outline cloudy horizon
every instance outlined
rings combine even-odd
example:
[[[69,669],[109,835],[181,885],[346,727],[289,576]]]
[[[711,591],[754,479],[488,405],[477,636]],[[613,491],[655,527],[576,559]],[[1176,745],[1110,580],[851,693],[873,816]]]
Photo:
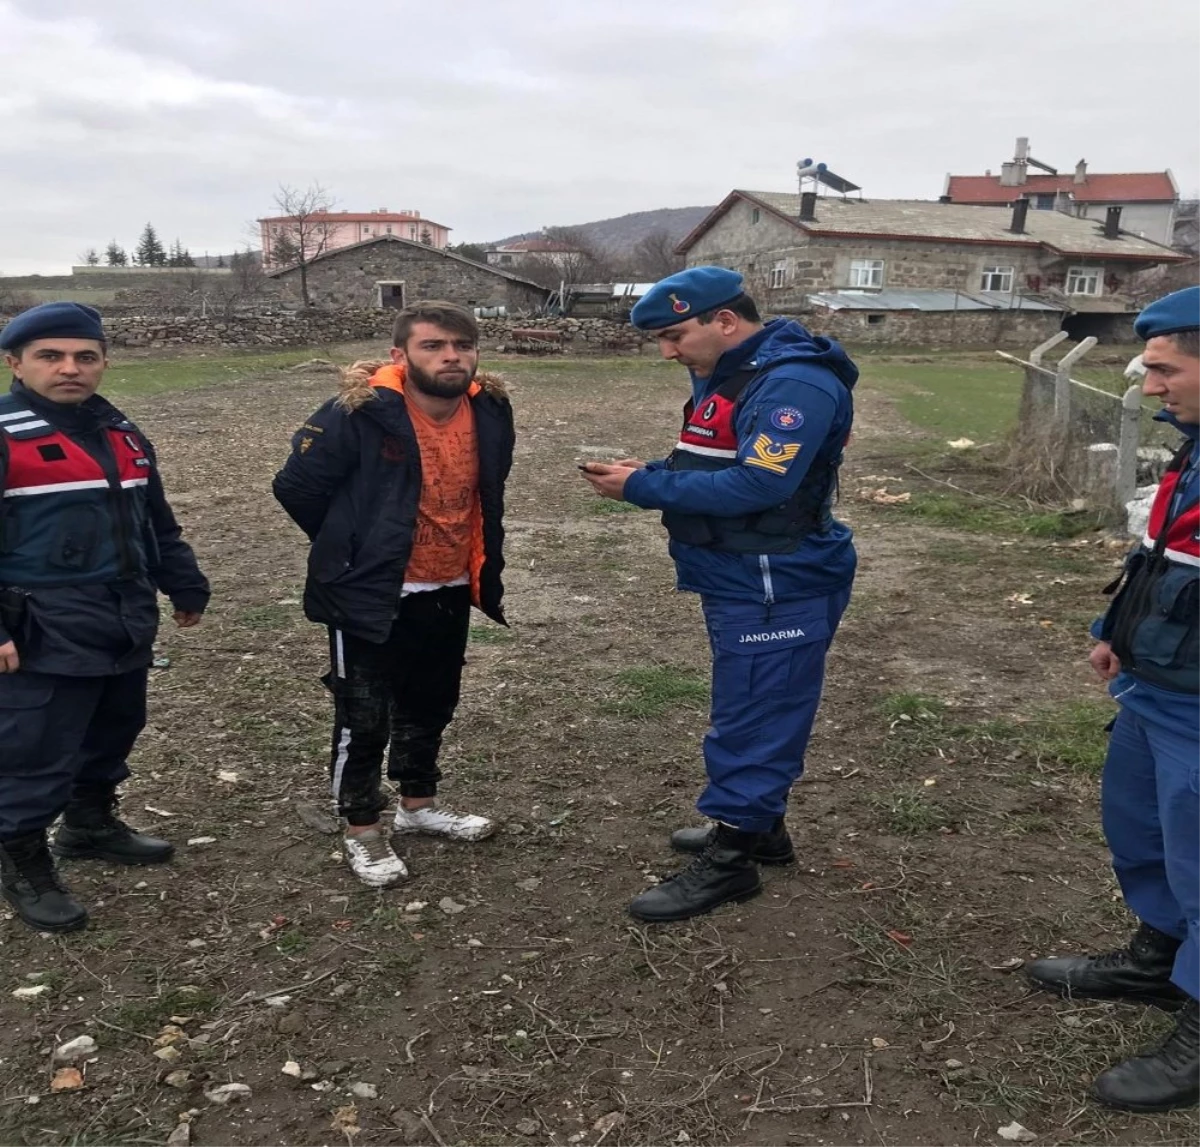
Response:
[[[1200,189],[1200,122],[1195,61],[1200,40],[1200,10],[1189,0],[1148,0],[1133,11],[1115,0],[1048,5],[1019,0],[990,11],[948,0],[869,0],[850,6],[829,1],[750,0],[733,11],[713,0],[687,6],[620,0],[584,7],[525,0],[445,6],[363,0],[356,6],[196,0],[185,9],[144,0],[109,0],[102,12],[83,0],[0,0],[0,40],[6,47],[0,109],[7,130],[0,179],[0,274],[64,273],[89,246],[101,251],[111,238],[130,249],[148,220],[167,244],[177,237],[195,254],[227,252],[254,243],[253,219],[271,213],[278,186],[323,184],[343,210],[412,209],[452,228],[451,242],[474,242],[658,208],[716,204],[734,187],[793,191],[795,161],[811,155],[862,186],[868,197],[937,199],[946,174],[997,172],[1019,136],[1029,136],[1032,156],[1067,171],[1082,157],[1095,172],[1172,170],[1185,198]]]

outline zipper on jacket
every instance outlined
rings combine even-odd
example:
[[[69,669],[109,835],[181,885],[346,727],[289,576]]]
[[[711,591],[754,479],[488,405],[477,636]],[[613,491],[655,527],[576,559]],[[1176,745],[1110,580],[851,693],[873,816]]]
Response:
[[[80,443],[100,465],[109,487],[108,496],[116,527],[115,536],[122,577],[133,577],[142,572],[141,563],[137,560],[132,542],[133,534],[133,525],[129,502],[133,492],[122,487],[116,458],[109,436],[110,425],[102,424],[93,431],[82,432],[79,436]]]
[[[764,600],[765,604],[770,605],[774,603],[775,599],[772,575],[770,566],[769,555],[765,554],[759,554],[759,564],[763,582],[764,596]]]

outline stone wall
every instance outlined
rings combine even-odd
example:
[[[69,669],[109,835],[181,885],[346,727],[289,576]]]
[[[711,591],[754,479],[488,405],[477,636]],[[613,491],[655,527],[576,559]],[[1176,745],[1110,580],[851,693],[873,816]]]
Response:
[[[510,312],[532,312],[544,303],[548,291],[509,279],[482,266],[416,244],[384,242],[347,249],[322,258],[307,267],[309,294],[313,304],[327,308],[380,306],[379,283],[403,283],[405,303],[424,298],[441,298],[469,307],[506,306]],[[299,270],[292,269],[272,277],[295,297],[300,298]]]
[[[1060,329],[1062,315],[1056,312],[882,312],[876,313],[850,310],[830,311],[820,309],[799,317],[813,332],[830,336],[851,346],[892,346],[955,349],[990,349],[1002,347],[1027,349],[1048,339]]]

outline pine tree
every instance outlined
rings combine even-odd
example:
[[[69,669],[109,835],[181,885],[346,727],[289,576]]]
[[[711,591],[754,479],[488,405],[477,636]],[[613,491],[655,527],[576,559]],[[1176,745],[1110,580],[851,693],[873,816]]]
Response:
[[[216,267],[218,268],[226,268],[226,263],[223,254],[218,256]]]
[[[83,259],[84,264],[88,266],[97,266],[100,262],[100,257],[95,248],[88,248],[84,254]]]
[[[134,253],[134,262],[141,266],[152,267],[159,267],[167,264],[167,254],[152,224],[148,222],[143,231]]]
[[[105,261],[108,266],[113,267],[125,267],[128,263],[128,257],[124,249],[119,246],[115,240],[111,240],[105,251]]]

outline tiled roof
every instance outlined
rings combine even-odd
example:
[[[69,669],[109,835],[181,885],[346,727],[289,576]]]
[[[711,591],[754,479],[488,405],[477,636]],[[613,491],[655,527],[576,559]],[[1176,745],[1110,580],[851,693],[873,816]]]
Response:
[[[1067,192],[1080,202],[1170,202],[1179,196],[1169,172],[1150,173],[1088,174],[1082,183],[1075,183],[1072,174],[1056,175],[1043,174],[1031,175],[1020,186],[1003,186],[998,176],[948,176],[947,193],[955,203],[970,204],[1010,203],[1021,196]]]
[[[884,239],[1046,247],[1061,254],[1172,263],[1184,256],[1154,242],[1124,233],[1115,239],[1104,238],[1101,222],[1046,210],[1028,210],[1025,232],[1016,235],[1011,229],[1013,209],[905,200],[861,200],[830,196],[816,199],[815,220],[799,221],[800,199],[799,194],[734,190],[679,246],[684,252],[740,198],[765,207],[799,229],[816,234]]]

